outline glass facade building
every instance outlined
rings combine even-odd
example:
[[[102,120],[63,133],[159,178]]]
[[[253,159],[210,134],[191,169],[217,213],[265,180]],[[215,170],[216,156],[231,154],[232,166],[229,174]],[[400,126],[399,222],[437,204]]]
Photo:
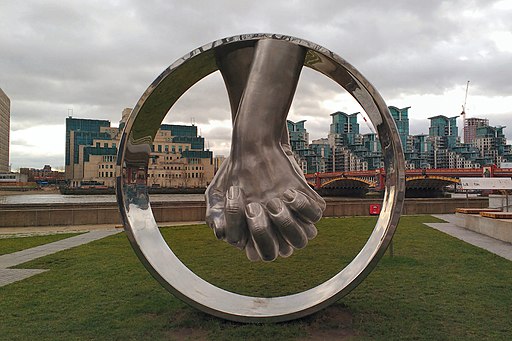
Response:
[[[123,116],[120,122],[120,128],[110,126],[110,121],[104,120],[82,119],[67,117],[66,122],[66,170],[65,177],[72,188],[84,185],[101,185],[113,187],[115,179],[115,168],[121,131],[132,109],[126,108],[123,112]],[[209,183],[213,177],[214,169],[212,152],[204,149],[204,138],[196,135],[198,130],[196,126],[173,125],[165,124],[156,133],[153,139],[151,159],[148,168],[149,185],[153,187],[203,187]]]
[[[475,131],[471,143],[461,143],[458,131],[457,120],[460,116],[448,117],[441,115],[430,117],[429,134],[409,135],[409,106],[401,109],[390,105],[389,110],[396,123],[404,151],[407,169],[442,168],[477,168],[487,165],[494,164],[499,166],[503,162],[512,162],[512,146],[508,145],[504,132],[504,127],[499,126],[493,127],[488,125],[488,120],[478,119],[471,119]],[[337,172],[367,170],[377,169],[383,167],[381,148],[377,135],[373,133],[361,135],[357,121],[358,112],[350,115],[339,111],[331,114],[332,120],[328,138],[319,139],[308,145],[307,138],[308,134],[305,127],[305,121],[294,123],[289,121],[290,138],[292,149],[303,170],[308,173],[321,172]]]

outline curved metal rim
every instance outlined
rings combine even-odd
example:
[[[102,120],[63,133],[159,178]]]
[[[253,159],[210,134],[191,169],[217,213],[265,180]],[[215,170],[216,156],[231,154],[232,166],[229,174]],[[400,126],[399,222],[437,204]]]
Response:
[[[117,198],[126,233],[136,253],[150,273],[168,290],[187,303],[207,313],[230,320],[244,322],[276,322],[296,319],[318,311],[344,296],[354,288],[370,273],[386,250],[396,229],[404,201],[405,183],[404,159],[400,140],[394,121],[383,99],[374,87],[352,66],[339,56],[324,48],[308,41],[288,36],[271,34],[248,34],[222,39],[203,46],[182,57],[165,70],[149,87],[138,102],[129,118],[122,135],[118,154]],[[140,136],[135,136],[134,131],[150,116],[151,125],[159,127],[168,110],[187,89],[210,73],[217,70],[216,65],[211,65],[192,77],[176,81],[179,70],[185,65],[201,58],[210,62],[216,48],[254,42],[261,39],[281,39],[307,48],[311,58],[306,58],[305,65],[331,78],[348,91],[362,106],[377,129],[382,147],[387,178],[385,194],[380,216],[372,233],[364,246],[356,257],[336,275],[318,286],[296,294],[271,298],[246,296],[233,293],[212,285],[189,270],[174,254],[161,235],[148,203],[143,207],[134,203],[127,190],[127,180],[124,174],[128,162],[126,158],[127,150],[137,148],[151,142],[156,130],[147,142],[140,142]],[[169,100],[167,92],[170,88],[174,92]],[[165,108],[154,114],[154,108]]]

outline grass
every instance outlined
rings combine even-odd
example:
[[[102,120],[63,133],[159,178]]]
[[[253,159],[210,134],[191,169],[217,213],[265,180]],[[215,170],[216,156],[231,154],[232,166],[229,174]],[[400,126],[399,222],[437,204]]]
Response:
[[[422,222],[438,221],[430,216],[403,217],[394,240],[395,257],[385,256],[366,280],[347,296],[329,308],[309,317],[286,323],[259,325],[232,323],[207,315],[189,307],[164,290],[146,271],[133,253],[125,236],[116,235],[24,264],[23,268],[52,269],[42,274],[0,288],[0,340],[14,340],[37,339],[42,340],[94,339],[111,340],[169,339],[256,340],[334,339],[347,338],[354,340],[509,340],[512,330],[511,262],[424,226]],[[258,295],[278,295],[301,291],[323,281],[337,272],[355,255],[373,227],[374,217],[324,219],[318,224],[319,235],[309,246],[286,259],[267,264],[247,262],[243,253],[214,239],[211,231],[203,225],[161,229],[175,252],[194,272],[215,284],[240,293]]]
[[[34,236],[19,237],[11,236],[7,236],[0,238],[0,255],[7,254],[23,250],[41,245],[46,244],[78,235],[80,233],[63,233],[59,234],[44,235]]]

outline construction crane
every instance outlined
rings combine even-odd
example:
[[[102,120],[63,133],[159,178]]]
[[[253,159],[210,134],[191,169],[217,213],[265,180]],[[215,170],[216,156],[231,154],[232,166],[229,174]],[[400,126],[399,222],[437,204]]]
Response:
[[[375,132],[371,124],[367,121],[366,116],[359,112],[356,114],[359,114],[363,119],[370,131],[374,134],[375,134]]]
[[[464,103],[462,106],[462,111],[461,115],[463,119],[463,143],[466,143],[465,138],[466,122],[466,108],[467,98],[469,86],[470,81],[468,79],[466,86],[465,96]]]

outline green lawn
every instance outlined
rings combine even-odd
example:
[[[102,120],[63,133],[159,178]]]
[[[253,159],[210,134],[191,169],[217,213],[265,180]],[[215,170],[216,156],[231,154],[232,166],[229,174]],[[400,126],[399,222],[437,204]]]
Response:
[[[111,340],[169,339],[256,340],[306,339],[398,340],[509,340],[512,333],[512,263],[425,226],[421,223],[438,221],[430,216],[402,217],[394,242],[395,257],[386,255],[366,280],[347,296],[334,305],[312,316],[291,322],[262,325],[233,323],[209,316],[189,307],[164,290],[140,264],[123,233],[23,264],[22,268],[42,268],[50,271],[10,285],[0,288],[0,340],[14,340],[37,339],[42,340],[96,339]],[[318,224],[319,234],[306,249],[296,252],[292,257],[271,263],[249,263],[241,252],[216,240],[210,229],[203,225],[162,229],[163,233],[178,256],[197,274],[215,284],[240,293],[258,295],[278,295],[301,291],[322,282],[340,270],[357,252],[372,229],[376,218],[355,218],[324,219]]]
[[[0,239],[0,255],[7,254],[23,250],[45,244],[68,238],[79,234],[81,233],[62,233],[60,234],[43,235],[35,236],[19,237],[3,236]]]

